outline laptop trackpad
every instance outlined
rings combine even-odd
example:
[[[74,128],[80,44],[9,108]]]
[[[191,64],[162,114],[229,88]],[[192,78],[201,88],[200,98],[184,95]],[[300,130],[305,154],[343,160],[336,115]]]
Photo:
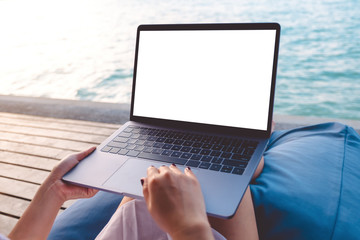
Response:
[[[107,189],[111,191],[118,192],[131,197],[143,197],[142,188],[140,181],[140,179],[147,176],[147,171],[148,167],[152,165],[158,168],[166,163],[134,158],[130,158],[102,185]],[[170,165],[169,163],[165,165]]]

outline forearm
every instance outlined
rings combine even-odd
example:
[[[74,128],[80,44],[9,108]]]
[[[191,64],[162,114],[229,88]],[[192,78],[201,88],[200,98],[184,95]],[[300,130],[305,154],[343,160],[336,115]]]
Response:
[[[9,235],[9,238],[13,240],[20,239],[46,239],[52,227],[54,221],[58,213],[59,209],[62,205],[64,201],[57,195],[51,187],[44,185],[46,186],[41,186],[29,206],[21,217],[16,225]]]

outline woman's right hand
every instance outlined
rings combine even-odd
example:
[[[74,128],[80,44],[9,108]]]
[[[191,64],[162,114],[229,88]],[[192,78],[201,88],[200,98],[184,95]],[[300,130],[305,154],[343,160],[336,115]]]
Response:
[[[174,164],[169,167],[163,166],[158,169],[152,166],[147,169],[147,177],[141,180],[143,184],[143,193],[149,211],[153,218],[164,231],[170,234],[173,239],[213,239],[213,237],[206,213],[204,200],[198,180],[190,168],[186,168],[183,174]]]

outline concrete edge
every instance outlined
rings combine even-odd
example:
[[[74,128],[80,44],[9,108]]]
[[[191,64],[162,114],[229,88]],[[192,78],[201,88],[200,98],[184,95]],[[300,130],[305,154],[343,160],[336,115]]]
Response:
[[[123,124],[129,120],[130,110],[130,104],[124,104],[110,103],[75,100],[56,99],[37,97],[26,97],[20,96],[0,95],[0,111],[5,112],[47,117],[67,119],[82,120],[96,122],[119,124]],[[328,122],[339,122],[351,126],[360,133],[360,120],[339,119],[312,117],[297,116],[281,115],[274,115],[275,127],[276,130],[290,129],[292,128]]]

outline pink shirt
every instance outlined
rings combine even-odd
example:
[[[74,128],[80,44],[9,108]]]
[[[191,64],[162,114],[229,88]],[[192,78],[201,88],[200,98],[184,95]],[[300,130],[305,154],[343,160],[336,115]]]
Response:
[[[142,200],[135,200],[126,203],[115,212],[110,220],[97,237],[96,240],[115,239],[151,239],[166,240],[171,239],[170,235],[164,232],[158,227],[156,223],[152,218],[150,214],[147,209],[145,202]],[[225,238],[219,233],[216,230],[212,229],[214,236],[216,240],[224,240]]]

